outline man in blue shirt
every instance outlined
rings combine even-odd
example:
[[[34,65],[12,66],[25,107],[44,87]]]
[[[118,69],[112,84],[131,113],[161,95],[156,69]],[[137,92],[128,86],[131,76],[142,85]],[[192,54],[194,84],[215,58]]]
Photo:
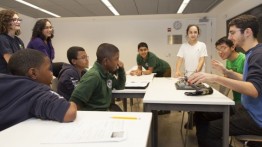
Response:
[[[245,64],[244,66],[243,77],[242,75],[232,71],[227,71],[225,74],[228,78],[221,76],[211,74],[203,73],[196,73],[189,77],[189,83],[214,82],[222,85],[229,88],[242,94],[241,100],[241,104],[237,104],[231,108],[231,112],[229,128],[229,135],[233,136],[240,135],[262,135],[262,69],[261,71],[262,63],[262,44],[259,44],[257,38],[259,28],[259,24],[257,19],[253,16],[249,15],[242,15],[232,20],[229,24],[229,34],[228,38],[233,41],[234,45],[235,45],[244,49],[246,56]],[[195,116],[195,121],[196,123],[198,143],[200,147],[222,147],[222,113],[213,113],[197,112]]]

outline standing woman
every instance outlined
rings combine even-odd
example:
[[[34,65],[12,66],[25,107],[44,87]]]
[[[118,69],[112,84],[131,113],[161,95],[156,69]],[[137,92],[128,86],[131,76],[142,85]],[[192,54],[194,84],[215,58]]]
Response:
[[[205,70],[205,57],[209,56],[207,54],[206,44],[202,42],[198,41],[198,39],[200,32],[199,26],[192,24],[193,25],[189,25],[186,30],[187,38],[187,42],[182,44],[177,55],[177,60],[176,64],[175,77],[183,76],[180,70],[181,66],[184,60],[185,70],[185,74],[186,76],[190,76],[193,72],[200,72],[200,71],[204,72]]]
[[[40,51],[47,55],[51,61],[51,63],[54,58],[54,49],[51,40],[54,36],[54,31],[51,22],[47,19],[41,19],[36,22],[34,27],[33,30],[31,39],[29,43],[28,44],[27,48],[35,49]]]
[[[12,10],[1,10],[0,13],[0,73],[10,74],[8,73],[10,73],[7,67],[7,63],[8,63],[10,58],[12,54],[21,49],[24,49],[24,44],[22,40],[18,37],[16,36],[20,35],[20,24],[22,20],[22,19],[19,18],[18,13]]]

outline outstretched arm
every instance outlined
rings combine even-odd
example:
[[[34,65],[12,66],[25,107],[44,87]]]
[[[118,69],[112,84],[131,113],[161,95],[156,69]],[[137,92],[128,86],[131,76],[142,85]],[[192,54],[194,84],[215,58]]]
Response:
[[[258,92],[254,85],[250,82],[236,80],[217,75],[200,72],[196,73],[195,73],[189,77],[188,81],[190,84],[194,84],[210,82],[214,83],[214,82],[229,88],[240,93],[253,97],[253,98],[257,98],[258,96]]]

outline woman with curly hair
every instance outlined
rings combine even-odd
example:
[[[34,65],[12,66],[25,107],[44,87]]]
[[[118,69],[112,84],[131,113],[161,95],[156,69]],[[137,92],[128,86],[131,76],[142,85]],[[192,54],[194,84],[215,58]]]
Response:
[[[20,30],[20,26],[22,19],[19,18],[18,13],[13,10],[1,10],[0,13],[0,73],[10,74],[8,73],[10,73],[7,67],[7,63],[8,63],[10,58],[12,54],[19,50],[24,49],[24,45],[23,41],[17,36],[21,34]]]

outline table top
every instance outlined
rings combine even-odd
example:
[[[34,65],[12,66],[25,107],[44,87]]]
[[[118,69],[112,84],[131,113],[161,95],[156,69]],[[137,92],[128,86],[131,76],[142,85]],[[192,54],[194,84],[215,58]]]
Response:
[[[23,146],[28,147],[61,147],[59,146],[68,147],[85,147],[89,146],[96,147],[107,147],[111,146],[118,147],[132,146],[141,147],[146,147],[147,145],[150,126],[152,117],[152,113],[138,112],[107,112],[85,111],[78,111],[76,121],[69,123],[61,123],[53,121],[43,120],[33,118],[20,123],[14,126],[0,132],[0,147],[19,147]],[[79,128],[81,123],[83,127],[83,124],[90,125],[95,122],[104,121],[111,121],[110,120],[119,121],[123,122],[127,135],[126,139],[121,141],[111,142],[113,141],[105,142],[95,142],[70,143],[43,143],[43,139],[52,136],[55,130],[59,130],[58,128],[63,128],[61,130],[71,132],[67,134],[72,136],[74,132],[70,130],[72,127],[78,127],[78,131],[84,129],[84,127]],[[112,118],[113,116],[128,117],[134,117],[138,119],[116,119]],[[66,136],[64,133],[60,135]]]
[[[177,78],[154,78],[151,82],[145,94],[143,101],[145,103],[157,103],[178,104],[193,104],[214,105],[235,105],[234,101],[227,97],[222,94],[213,88],[214,92],[210,95],[196,96],[187,96],[183,93],[190,91],[196,91],[194,90],[177,90],[175,84],[178,80]]]

